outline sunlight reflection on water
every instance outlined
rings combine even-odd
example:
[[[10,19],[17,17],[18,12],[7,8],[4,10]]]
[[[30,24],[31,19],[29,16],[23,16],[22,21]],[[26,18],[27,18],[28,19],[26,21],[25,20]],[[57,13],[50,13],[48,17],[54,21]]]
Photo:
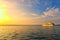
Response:
[[[60,27],[60,26],[48,27],[36,26],[0,26],[0,40],[60,40],[60,34],[59,36],[60,30],[59,31]]]

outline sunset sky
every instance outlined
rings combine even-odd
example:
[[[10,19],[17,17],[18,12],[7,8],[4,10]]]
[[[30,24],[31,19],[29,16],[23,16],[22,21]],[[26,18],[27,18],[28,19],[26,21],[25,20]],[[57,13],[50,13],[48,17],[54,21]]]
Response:
[[[53,22],[57,24],[60,24],[60,0],[0,0],[0,24],[21,24],[19,25],[23,24],[21,25],[26,24],[26,25],[33,24],[40,24],[44,22]]]

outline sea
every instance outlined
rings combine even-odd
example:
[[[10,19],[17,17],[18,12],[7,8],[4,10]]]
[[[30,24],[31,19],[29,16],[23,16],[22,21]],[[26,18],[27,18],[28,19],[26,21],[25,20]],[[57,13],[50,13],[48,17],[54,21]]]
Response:
[[[48,27],[44,27],[40,25],[19,25],[15,26],[17,25],[13,26],[14,25],[10,26],[11,25],[7,26],[0,26],[0,40],[60,40],[60,26],[56,25],[57,26]]]

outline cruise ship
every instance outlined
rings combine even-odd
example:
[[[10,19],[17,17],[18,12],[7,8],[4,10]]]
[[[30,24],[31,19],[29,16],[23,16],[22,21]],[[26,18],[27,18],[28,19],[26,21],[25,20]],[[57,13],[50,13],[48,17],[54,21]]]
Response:
[[[48,23],[43,23],[42,26],[54,26],[55,24],[51,22],[46,22]]]

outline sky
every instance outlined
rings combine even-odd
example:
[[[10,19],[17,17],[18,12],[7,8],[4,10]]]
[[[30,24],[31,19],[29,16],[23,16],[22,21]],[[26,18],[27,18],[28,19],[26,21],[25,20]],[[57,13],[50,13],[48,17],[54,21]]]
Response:
[[[45,22],[54,22],[56,24],[60,24],[60,0],[0,0],[0,24],[15,24],[24,25],[22,24],[27,25],[31,25],[29,24],[34,25],[36,24],[37,25],[43,24],[41,23]]]

